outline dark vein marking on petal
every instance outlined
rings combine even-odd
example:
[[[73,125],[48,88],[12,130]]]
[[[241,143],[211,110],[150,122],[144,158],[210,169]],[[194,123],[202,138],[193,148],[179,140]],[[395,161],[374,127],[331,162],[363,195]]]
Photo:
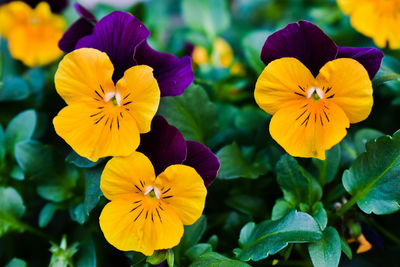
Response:
[[[147,219],[148,215],[148,209],[146,212],[145,219]]]
[[[302,116],[307,110],[307,109],[303,111],[304,112],[300,114],[302,115],[300,115],[295,119],[298,120],[301,116],[302,118]]]
[[[111,119],[110,124],[110,132],[112,129],[113,119]]]
[[[120,115],[122,119],[123,117],[122,112],[120,112]]]
[[[103,94],[105,94],[101,84],[100,83],[100,88]]]
[[[330,121],[329,119],[328,116],[324,110],[323,111],[324,113],[326,118],[328,121],[329,123]]]
[[[307,126],[309,118],[311,114],[310,112],[307,117],[302,123],[300,126],[302,126],[304,123],[306,127]]]
[[[100,98],[101,100],[102,98],[102,97],[96,89],[95,92]]]
[[[90,117],[93,117],[103,112],[101,110],[100,112],[90,115]]]
[[[141,179],[140,182],[140,183],[144,189],[144,185]]]
[[[165,199],[174,197],[173,196],[172,194],[171,196],[167,196],[163,197]]]
[[[143,208],[136,218],[133,220],[136,221],[142,213],[144,209],[145,208]]]
[[[134,203],[135,204],[141,202],[143,200],[139,200],[132,203]]]
[[[154,224],[153,212],[152,210],[151,215],[151,219]]]
[[[333,87],[328,87],[325,93],[328,93],[332,88]]]
[[[142,191],[136,184],[135,186],[141,193]]]
[[[95,123],[96,124],[97,124],[103,119],[105,115],[104,115],[98,119]]]
[[[320,114],[320,120],[322,127],[324,125],[323,122],[322,116]]]
[[[304,93],[305,91],[305,90],[302,86],[298,85],[299,89],[303,91]]]
[[[164,210],[161,205],[161,203],[159,203],[159,208],[164,211]]]
[[[117,125],[119,131],[120,126],[119,121],[119,117],[117,115]]]
[[[135,210],[141,206],[143,205],[141,204],[140,204],[134,208],[129,212],[131,212]]]
[[[162,221],[161,217],[157,208],[156,207],[156,211],[161,223],[162,223]]]
[[[133,102],[131,101],[129,101],[125,103],[122,105],[124,106],[128,105]]]
[[[170,191],[172,189],[170,188],[165,191],[162,193],[164,194]]]
[[[327,97],[327,99],[333,98],[335,95],[335,94],[330,95],[332,96]]]
[[[302,94],[297,92],[294,92],[295,94],[300,96],[304,97],[306,96]]]
[[[124,100],[129,97],[131,93],[129,93],[122,99]]]

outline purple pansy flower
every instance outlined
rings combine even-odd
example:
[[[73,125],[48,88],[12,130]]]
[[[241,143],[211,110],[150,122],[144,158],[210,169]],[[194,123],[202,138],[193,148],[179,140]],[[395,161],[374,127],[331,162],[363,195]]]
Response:
[[[272,61],[284,57],[292,57],[296,58],[300,61],[311,71],[314,76],[317,76],[320,69],[329,61],[339,58],[352,58],[356,60],[365,67],[371,80],[378,71],[384,55],[380,50],[374,48],[364,47],[340,47],[335,44],[333,40],[329,37],[319,28],[315,25],[307,21],[298,21],[300,22],[288,24],[285,28],[270,35],[267,39],[262,49],[261,56],[261,60],[267,65]]]
[[[152,163],[155,169],[156,175],[162,172],[169,166],[175,164],[183,164],[194,168],[204,180],[205,186],[209,186],[215,179],[221,164],[218,159],[212,151],[201,143],[194,141],[186,141],[178,129],[171,125],[161,116],[155,116],[151,125],[151,132],[141,135],[141,143],[138,149],[138,151],[146,155]]]
[[[41,2],[46,2],[49,4],[50,8],[53,13],[61,13],[68,5],[68,0],[21,0],[24,2],[33,8],[34,8]],[[1,4],[16,1],[22,1],[20,0],[4,0],[6,1],[1,1]]]
[[[113,80],[117,81],[122,77],[125,70],[135,65],[147,65],[153,68],[155,77],[159,85],[162,96],[176,96],[182,94],[187,87],[193,82],[194,78],[190,57],[186,56],[180,59],[173,55],[156,51],[149,46],[147,42],[150,32],[137,18],[125,12],[119,11],[115,11],[101,19],[99,22],[85,9],[76,3],[75,8],[82,17],[70,27],[59,42],[60,49],[68,53],[75,49],[84,48],[94,48],[107,53],[111,60],[114,66]]]

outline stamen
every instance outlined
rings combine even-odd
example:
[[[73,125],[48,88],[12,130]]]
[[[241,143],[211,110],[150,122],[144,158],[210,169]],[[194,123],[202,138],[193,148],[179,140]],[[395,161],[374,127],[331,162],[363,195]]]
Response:
[[[144,195],[150,194],[148,195],[153,198],[154,196],[158,199],[160,199],[161,193],[159,189],[157,187],[149,185],[145,189]]]
[[[319,101],[320,99],[324,99],[324,94],[323,90],[319,89],[321,88],[312,87],[308,90],[307,94],[307,98],[311,98],[312,97],[315,101]]]

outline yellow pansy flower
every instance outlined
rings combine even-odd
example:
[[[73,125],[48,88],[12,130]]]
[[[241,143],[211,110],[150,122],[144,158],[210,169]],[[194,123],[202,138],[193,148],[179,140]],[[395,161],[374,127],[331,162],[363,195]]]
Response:
[[[132,67],[125,71],[124,75],[115,85],[112,79],[114,68],[107,54],[98,50],[90,48],[81,48],[66,55],[60,63],[55,76],[56,90],[68,105],[60,111],[53,121],[56,132],[80,155],[94,161],[107,156],[126,156],[132,153],[138,146],[140,142],[140,133],[150,132],[151,121],[157,111],[160,99],[160,91],[156,80],[153,75],[153,70],[149,66],[139,65]]]
[[[400,18],[398,15],[400,11],[400,0],[337,0],[339,6],[345,14],[350,16],[351,25],[359,32],[373,39],[378,46],[383,48],[388,45],[391,49],[400,49]]]
[[[12,56],[17,59],[21,60],[26,66],[40,66],[45,65],[55,60],[61,56],[62,52],[58,47],[58,42],[61,38],[66,26],[63,17],[59,15],[52,14],[48,3],[44,2],[39,3],[34,9],[22,1],[14,1],[0,6],[0,35],[4,38],[8,40],[9,49]]]
[[[184,231],[183,225],[191,225],[200,217],[203,211],[207,192],[203,180],[197,172],[191,167],[183,165],[171,165],[156,177],[153,166],[148,158],[143,153],[135,152],[127,157],[115,157],[108,162],[101,177],[100,187],[105,197],[111,201],[104,208],[99,219],[101,229],[108,242],[117,248],[124,251],[138,251],[148,256],[153,254],[154,250],[158,250],[172,248],[179,243]]]

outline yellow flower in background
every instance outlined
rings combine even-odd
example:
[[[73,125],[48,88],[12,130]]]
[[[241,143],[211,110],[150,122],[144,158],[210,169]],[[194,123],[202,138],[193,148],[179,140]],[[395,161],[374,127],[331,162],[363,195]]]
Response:
[[[350,16],[351,25],[359,32],[373,39],[377,46],[384,48],[388,45],[392,49],[400,49],[400,18],[398,15],[400,12],[400,0],[337,0],[339,6],[345,14]]]
[[[366,119],[371,111],[373,103],[372,92],[372,84],[365,68],[360,63],[353,59],[345,58],[336,59],[328,62],[321,68],[316,79],[308,68],[295,58],[286,57],[275,60],[268,64],[257,81],[255,91],[255,100],[262,109],[273,116],[270,123],[270,134],[290,155],[298,157],[314,157],[325,160],[325,151],[341,141],[345,136],[350,123],[356,123]]]
[[[203,211],[207,192],[203,180],[197,172],[191,167],[183,165],[171,165],[156,177],[153,166],[148,158],[143,153],[135,152],[127,157],[117,157],[110,160],[107,164],[102,174],[100,187],[105,197],[111,201],[104,208],[99,219],[101,229],[108,242],[117,248],[124,251],[138,251],[148,256],[152,255],[155,250],[172,248],[179,243],[184,231],[183,225],[191,225],[200,217]]]
[[[62,52],[58,47],[58,42],[61,38],[66,26],[63,17],[59,15],[52,14],[48,3],[44,2],[39,3],[34,10],[26,3],[19,1],[14,1],[0,6],[0,35],[4,38],[8,40],[9,49],[12,56],[17,59],[21,60],[26,66],[40,66],[45,65],[55,60],[61,56]]]
[[[228,42],[221,38],[217,38],[214,43],[213,46],[214,53],[212,54],[214,58],[213,61],[218,62],[220,66],[225,67],[230,67],[233,62],[234,58],[234,53],[232,48],[229,44]]]
[[[124,76],[114,85],[112,78],[114,68],[107,54],[98,50],[90,48],[81,48],[66,55],[60,63],[55,76],[55,82],[56,90],[68,105],[60,111],[53,121],[56,132],[81,156],[88,158],[93,161],[97,161],[100,157],[113,156],[126,156],[135,151],[140,142],[140,133],[149,132],[152,119],[157,111],[160,99],[160,91],[156,80],[153,75],[153,70],[149,66],[139,65],[132,67],[125,71]]]

